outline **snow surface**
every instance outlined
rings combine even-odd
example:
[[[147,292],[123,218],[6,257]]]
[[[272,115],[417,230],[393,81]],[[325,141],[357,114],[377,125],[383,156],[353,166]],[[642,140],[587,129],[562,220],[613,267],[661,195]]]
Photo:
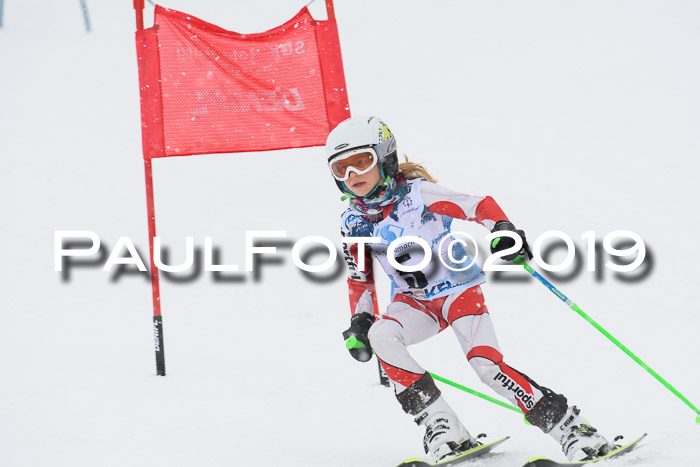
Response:
[[[148,253],[132,1],[88,2],[93,32],[85,34],[79,2],[7,1],[0,36],[0,152],[5,163],[0,173],[0,244],[4,266],[0,271],[0,466],[389,466],[422,454],[421,431],[400,409],[391,391],[377,384],[376,363],[360,364],[348,357],[340,335],[349,317],[343,273],[324,283],[308,281],[291,262],[289,248],[280,249],[281,264],[263,264],[258,280],[244,273],[239,281],[215,282],[209,273],[187,282],[161,281],[168,377],[155,377],[151,327],[151,296],[147,275],[128,274],[115,278],[97,267],[72,269],[68,282],[53,267],[54,230],[93,230],[110,249],[122,235],[132,238],[142,253]],[[444,186],[467,193],[492,195],[531,239],[553,228],[570,234],[585,256],[581,234],[594,230],[599,241],[612,230],[627,229],[642,235],[654,259],[646,279],[627,283],[605,268],[600,281],[584,269],[570,280],[556,282],[571,298],[695,403],[700,405],[698,275],[696,260],[700,117],[699,2],[689,1],[457,1],[335,0],[352,112],[382,115],[397,136],[400,151],[426,164]],[[491,281],[483,287],[507,362],[544,384],[567,395],[605,435],[650,433],[639,449],[609,466],[696,466],[700,429],[691,410],[537,282]],[[341,201],[325,166],[322,148],[265,153],[174,158],[154,161],[158,230],[176,263],[184,259],[184,237],[191,234],[200,248],[207,234],[223,249],[222,261],[242,265],[244,230],[287,230],[292,240],[313,234],[337,239]],[[511,412],[446,386],[443,391],[471,432],[513,438],[483,465],[512,467],[540,455],[561,458],[558,446]],[[280,24],[303,7],[303,1],[167,1],[166,5],[239,32],[258,32]],[[464,359],[450,330],[411,349],[428,370],[489,394]],[[484,238],[485,229],[458,221],[454,227]],[[382,306],[388,301],[388,282],[381,276]],[[311,13],[324,17],[322,0],[315,1]]]

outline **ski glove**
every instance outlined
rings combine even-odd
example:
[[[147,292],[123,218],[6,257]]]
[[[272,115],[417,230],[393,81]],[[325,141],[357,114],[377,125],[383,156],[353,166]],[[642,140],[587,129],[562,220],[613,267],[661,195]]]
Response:
[[[364,347],[348,349],[352,357],[361,362],[366,362],[370,360],[372,356],[372,352],[368,336],[368,332],[375,320],[374,316],[366,311],[352,315],[350,327],[342,333],[344,339],[346,340],[351,337],[355,337]]]
[[[527,256],[529,260],[533,257],[528,244],[523,230],[516,230],[515,226],[510,221],[501,220],[496,223],[491,233],[506,230],[514,232],[522,238],[522,247],[518,252],[503,256],[504,260],[511,261],[520,256]],[[493,239],[490,248],[492,254],[512,247],[515,245],[515,240],[509,237],[504,236]]]

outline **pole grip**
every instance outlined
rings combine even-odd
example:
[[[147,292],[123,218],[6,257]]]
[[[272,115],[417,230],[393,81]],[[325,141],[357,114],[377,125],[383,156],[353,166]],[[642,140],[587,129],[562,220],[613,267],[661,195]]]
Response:
[[[365,348],[366,346],[354,336],[350,336],[345,342],[346,349],[351,350],[349,349],[354,349]]]

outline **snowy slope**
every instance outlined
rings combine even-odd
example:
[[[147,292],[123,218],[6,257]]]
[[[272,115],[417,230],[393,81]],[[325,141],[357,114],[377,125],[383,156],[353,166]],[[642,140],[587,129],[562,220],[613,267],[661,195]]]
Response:
[[[185,282],[162,280],[162,297],[168,377],[154,377],[150,285],[143,273],[114,276],[95,267],[74,268],[67,282],[53,268],[53,239],[55,230],[93,230],[109,248],[122,236],[132,237],[142,254],[148,252],[132,2],[88,2],[94,32],[85,34],[78,2],[33,2],[6,1],[0,40],[0,151],[5,164],[0,173],[0,254],[5,266],[0,272],[0,466],[327,466],[390,466],[421,453],[421,432],[400,409],[391,391],[377,385],[375,363],[361,365],[346,355],[340,335],[349,317],[343,274],[322,283],[309,281],[292,265],[289,248],[280,249],[281,264],[263,264],[259,279],[241,273],[236,281],[216,282],[207,273]],[[607,269],[599,280],[584,268],[570,280],[557,282],[571,298],[696,404],[700,404],[698,274],[693,255],[697,229],[700,103],[698,57],[700,5],[693,1],[521,2],[335,0],[352,112],[382,115],[397,136],[400,151],[426,164],[444,186],[467,193],[492,195],[531,239],[553,228],[570,234],[585,255],[584,231],[595,231],[599,240],[612,230],[625,229],[641,234],[651,254],[651,272],[643,281],[623,282]],[[483,287],[507,362],[569,397],[605,435],[650,433],[639,450],[609,465],[662,467],[697,465],[695,446],[700,440],[692,411],[538,283],[491,281]],[[184,258],[184,237],[213,236],[225,262],[242,264],[244,230],[287,230],[291,240],[314,234],[336,239],[342,202],[325,166],[322,148],[264,153],[175,158],[154,161],[158,231],[176,263]],[[560,456],[558,446],[509,411],[445,386],[444,392],[470,431],[513,437],[487,465],[515,467],[537,455]],[[296,13],[304,2],[265,0],[242,2],[169,0],[165,5],[233,30],[250,33],[275,27]],[[450,330],[412,349],[417,360],[431,371],[487,393],[465,361]],[[480,226],[456,221],[454,227],[482,237]],[[388,301],[388,281],[379,278],[384,304]],[[311,13],[323,17],[323,4],[316,0]]]

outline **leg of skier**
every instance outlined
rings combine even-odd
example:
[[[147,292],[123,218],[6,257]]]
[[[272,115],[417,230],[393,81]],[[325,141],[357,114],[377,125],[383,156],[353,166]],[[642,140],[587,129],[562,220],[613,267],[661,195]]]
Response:
[[[526,375],[516,370],[505,363],[499,347],[494,329],[480,287],[476,286],[461,293],[449,296],[443,308],[447,322],[451,325],[470,364],[483,382],[523,411],[528,422],[549,434],[562,446],[562,450],[569,460],[579,460],[607,453],[610,445],[603,437],[580,416],[577,408],[568,406],[566,397],[538,384]]]
[[[461,450],[472,448],[474,441],[442,396],[433,379],[411,356],[407,350],[408,346],[423,341],[439,332],[446,327],[446,323],[439,318],[439,314],[433,313],[420,302],[408,297],[398,295],[389,306],[386,314],[371,327],[368,336],[372,347],[387,375],[394,385],[396,396],[404,411],[413,416],[416,423],[425,427],[424,448],[437,461],[448,458]]]

